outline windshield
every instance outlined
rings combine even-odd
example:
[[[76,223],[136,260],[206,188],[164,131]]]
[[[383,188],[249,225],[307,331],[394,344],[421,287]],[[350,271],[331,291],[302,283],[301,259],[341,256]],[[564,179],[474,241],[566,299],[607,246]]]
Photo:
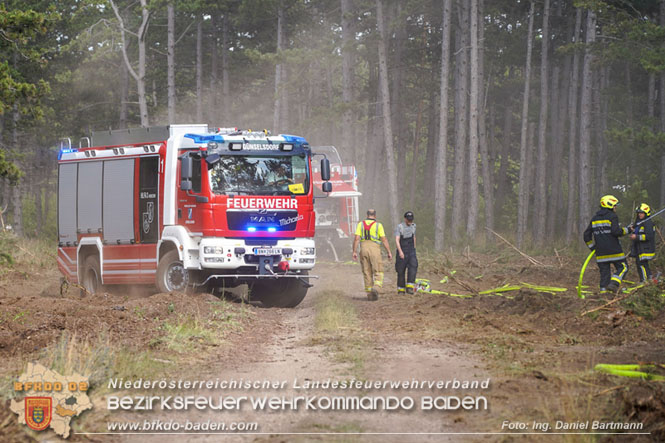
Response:
[[[307,193],[309,188],[309,178],[306,154],[290,156],[225,156],[209,170],[210,186],[213,193],[218,194],[271,195],[280,195],[303,194]]]

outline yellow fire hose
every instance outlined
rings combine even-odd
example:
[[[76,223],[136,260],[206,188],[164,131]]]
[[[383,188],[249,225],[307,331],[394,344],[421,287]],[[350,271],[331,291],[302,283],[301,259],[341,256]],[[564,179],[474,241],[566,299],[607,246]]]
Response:
[[[581,269],[578,282],[577,289],[577,293],[579,298],[583,299],[586,297],[585,296],[582,292],[582,282],[584,275],[586,269],[591,259],[595,254],[595,250],[592,250],[585,261]]]
[[[644,372],[643,369],[655,369],[655,365],[624,364],[597,364],[594,368],[594,370],[614,375],[632,378],[639,378],[652,381],[665,381],[665,376]]]

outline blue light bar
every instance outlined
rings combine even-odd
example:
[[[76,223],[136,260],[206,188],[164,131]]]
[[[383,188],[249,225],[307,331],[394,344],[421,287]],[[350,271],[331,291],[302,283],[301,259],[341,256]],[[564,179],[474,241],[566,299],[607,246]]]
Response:
[[[207,143],[212,141],[220,143],[224,143],[224,139],[221,135],[215,134],[206,135],[194,134],[185,134],[184,137],[190,138],[196,143]]]
[[[287,134],[280,134],[284,139],[287,143],[302,144],[307,142],[305,138],[300,136],[296,136]]]
[[[251,232],[255,232],[256,231],[256,227],[249,227],[248,226],[247,231]]]
[[[270,232],[275,232],[277,231],[276,227],[268,227],[267,231],[268,230]]]
[[[60,150],[58,154],[58,160],[60,160],[61,159],[63,154],[78,152],[78,149],[72,148],[66,149],[64,148]]]

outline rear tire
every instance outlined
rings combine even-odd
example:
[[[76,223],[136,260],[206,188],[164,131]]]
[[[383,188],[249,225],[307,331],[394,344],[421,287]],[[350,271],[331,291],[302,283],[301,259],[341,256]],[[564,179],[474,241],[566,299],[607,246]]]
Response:
[[[157,275],[156,282],[159,291],[167,293],[177,291],[186,291],[190,286],[190,272],[185,268],[183,263],[180,259],[177,250],[171,250],[164,255],[160,261],[157,270]]]
[[[259,301],[266,307],[293,308],[300,304],[307,294],[308,287],[298,278],[283,278],[276,281],[270,280],[263,282],[258,282],[253,285],[250,292],[250,300],[255,300]],[[302,276],[307,276],[309,272],[305,270],[300,272]]]
[[[81,296],[94,295],[103,292],[103,287],[101,278],[100,263],[97,255],[89,255],[84,261],[84,265],[81,283],[84,289],[81,290]]]

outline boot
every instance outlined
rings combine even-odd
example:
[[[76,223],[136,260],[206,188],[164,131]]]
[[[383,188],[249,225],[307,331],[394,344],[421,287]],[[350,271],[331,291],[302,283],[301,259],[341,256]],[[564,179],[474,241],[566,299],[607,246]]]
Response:
[[[378,291],[374,288],[372,288],[370,292],[367,293],[367,297],[369,301],[374,301],[378,300]]]

